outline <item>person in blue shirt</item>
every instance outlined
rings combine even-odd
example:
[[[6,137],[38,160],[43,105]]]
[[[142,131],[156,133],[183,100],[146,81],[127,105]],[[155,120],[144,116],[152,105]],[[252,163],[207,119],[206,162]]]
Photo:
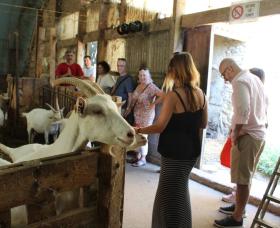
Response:
[[[118,78],[115,85],[112,90],[111,95],[115,96],[119,96],[122,97],[122,101],[126,101],[124,105],[122,107],[122,114],[125,118],[129,113],[129,109],[128,111],[127,107],[131,107],[130,106],[132,98],[132,94],[134,90],[135,87],[133,78],[127,72],[127,63],[125,58],[119,58],[117,62],[117,69],[120,76]]]

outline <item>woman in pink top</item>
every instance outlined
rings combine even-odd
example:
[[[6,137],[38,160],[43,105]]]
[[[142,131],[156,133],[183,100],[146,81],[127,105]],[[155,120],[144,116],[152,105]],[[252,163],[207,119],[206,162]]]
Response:
[[[162,101],[163,92],[152,82],[150,71],[146,68],[140,68],[138,76],[138,85],[134,91],[132,95],[132,100],[131,104],[128,108],[128,114],[133,108],[135,122],[134,125],[138,127],[144,127],[148,126],[152,124],[155,117],[155,105]],[[138,155],[137,153],[137,158],[132,165],[137,167],[142,166],[146,164],[146,156],[148,152],[148,142],[146,145],[141,147],[137,149]],[[147,138],[148,135],[143,135]]]

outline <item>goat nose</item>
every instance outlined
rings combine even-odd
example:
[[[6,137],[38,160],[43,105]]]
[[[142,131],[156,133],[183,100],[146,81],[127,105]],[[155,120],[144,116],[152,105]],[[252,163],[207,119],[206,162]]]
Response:
[[[129,138],[133,138],[135,136],[134,132],[130,131],[127,133],[127,137]]]

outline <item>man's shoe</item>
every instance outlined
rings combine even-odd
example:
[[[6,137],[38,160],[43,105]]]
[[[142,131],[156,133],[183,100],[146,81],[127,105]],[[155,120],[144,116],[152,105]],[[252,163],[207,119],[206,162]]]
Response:
[[[219,210],[220,212],[225,214],[228,215],[232,215],[235,209],[235,204],[231,204],[233,205],[225,207],[220,207]],[[247,217],[246,216],[245,209],[243,212],[243,218]]]
[[[214,222],[214,226],[222,228],[224,227],[229,228],[243,227],[243,218],[241,221],[237,221],[231,216],[229,216],[225,218],[220,220],[215,220]]]

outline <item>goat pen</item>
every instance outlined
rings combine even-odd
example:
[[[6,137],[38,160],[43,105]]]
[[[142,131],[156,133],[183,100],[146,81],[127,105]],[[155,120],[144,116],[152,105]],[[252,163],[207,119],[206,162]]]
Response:
[[[118,146],[110,146],[105,144],[95,151],[84,151],[72,153],[61,156],[55,156],[43,159],[30,161],[7,166],[0,167],[0,227],[11,227],[11,208],[26,204],[27,214],[27,227],[77,227],[118,228],[122,227],[124,184],[124,166],[125,156],[124,149]],[[78,207],[58,215],[56,211],[54,199],[54,193],[58,193],[79,188],[80,190]],[[94,191],[89,189],[94,184]],[[116,156],[110,156],[111,152]]]

